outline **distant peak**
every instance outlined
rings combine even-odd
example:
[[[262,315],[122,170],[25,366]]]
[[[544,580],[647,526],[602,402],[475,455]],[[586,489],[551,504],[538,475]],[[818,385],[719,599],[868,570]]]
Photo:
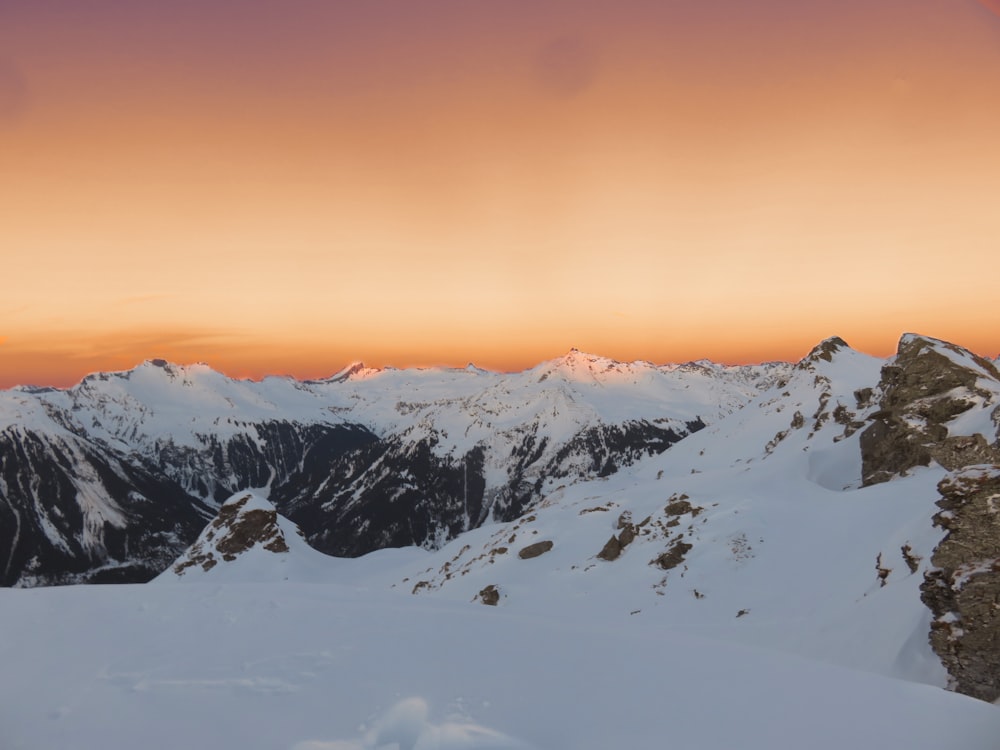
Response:
[[[573,346],[561,359],[561,361],[568,362],[613,362],[615,361],[599,355],[591,354],[583,351]]]
[[[174,363],[162,358],[152,358],[145,360],[131,371],[146,369],[159,369],[170,375],[174,375],[179,368]]]
[[[173,379],[178,375],[182,375],[186,376],[201,373],[208,373],[217,374],[211,366],[204,362],[199,362],[181,365],[161,358],[155,358],[146,360],[132,370],[122,373],[127,377],[133,372],[145,370],[161,370]]]
[[[351,380],[362,379],[381,371],[378,369],[369,368],[361,361],[356,361],[351,363],[338,372],[328,378],[328,382],[345,382]]]

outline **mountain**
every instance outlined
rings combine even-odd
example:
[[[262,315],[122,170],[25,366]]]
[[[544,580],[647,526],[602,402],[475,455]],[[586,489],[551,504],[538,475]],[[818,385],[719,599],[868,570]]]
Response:
[[[329,560],[325,571],[312,567],[311,579],[397,588],[423,599],[484,603],[536,618],[558,613],[579,622],[615,615],[680,632],[705,634],[754,647],[765,647],[896,678],[944,686],[990,701],[1000,698],[999,620],[994,606],[1000,582],[1000,525],[995,507],[1000,469],[982,459],[999,444],[993,416],[1000,401],[1000,383],[976,356],[953,345],[909,334],[902,339],[897,355],[885,361],[856,352],[839,339],[827,339],[739,409],[655,455],[648,456],[612,474],[567,482],[554,478],[542,484],[542,498],[519,517],[468,530],[435,551],[394,560],[395,574],[363,557],[347,568],[345,560]],[[919,453],[911,445],[927,451],[925,462],[903,460]],[[880,440],[899,441],[904,449],[886,450]],[[892,474],[879,467],[892,460]]]
[[[737,408],[788,367],[781,364],[733,369],[709,364],[658,367],[645,363],[621,363],[575,351],[522,373],[493,373],[478,369],[374,370],[357,363],[326,380],[304,382],[272,377],[259,382],[232,380],[203,365],[181,366],[154,359],[126,372],[93,374],[71,389],[21,387],[0,393],[0,473],[0,549],[6,552],[0,584],[25,586],[52,583],[149,580],[192,543],[203,524],[231,494],[257,487],[304,531],[313,547],[334,555],[360,555],[383,547],[417,545],[435,548],[469,528],[515,518],[542,497],[544,483],[608,475],[642,457],[662,452],[681,438]]]
[[[618,363],[578,352],[508,376],[479,370],[372,370],[354,366],[325,381],[233,382],[206,369],[152,363],[96,381],[87,399],[65,391],[18,389],[3,394],[5,483],[46,510],[49,471],[65,485],[34,527],[22,520],[20,535],[49,534],[65,541],[64,561],[85,559],[73,581],[126,566],[116,551],[94,568],[109,540],[148,521],[128,514],[151,503],[117,489],[117,482],[161,481],[197,516],[197,530],[150,537],[143,552],[177,550],[151,585],[0,589],[5,638],[0,643],[0,745],[7,747],[229,747],[303,750],[663,747],[816,747],[995,748],[1000,734],[1000,617],[1000,465],[1000,383],[995,364],[947,342],[907,333],[892,358],[870,358],[832,337],[795,363],[731,369],[703,362],[666,366]],[[313,548],[339,538],[414,539],[420,543],[336,558]],[[505,502],[513,477],[527,487],[523,510]],[[652,443],[646,425],[675,431],[679,439]],[[196,409],[185,410],[185,388],[198,395]],[[516,449],[532,435],[532,461]],[[264,478],[262,487],[224,489]],[[159,463],[178,451],[184,464]],[[615,444],[614,430],[634,438]]]

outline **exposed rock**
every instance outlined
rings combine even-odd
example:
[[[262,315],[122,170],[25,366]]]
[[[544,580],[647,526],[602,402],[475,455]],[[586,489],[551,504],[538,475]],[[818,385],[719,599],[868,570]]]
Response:
[[[938,486],[941,497],[937,504],[943,510],[935,516],[935,524],[947,529],[947,534],[931,556],[931,568],[925,573],[921,591],[922,599],[935,615],[930,635],[930,643],[949,673],[955,691],[991,702],[1000,697],[1000,465],[988,467],[973,467],[944,479]]]
[[[982,378],[1000,382],[1000,375],[991,362],[950,344],[907,334],[901,339],[896,357],[881,370],[879,411],[872,416],[872,422],[861,435],[862,469],[864,486],[885,482],[917,466],[928,466],[932,460],[951,470],[978,463],[1000,462],[1000,447],[995,443],[990,444],[983,435],[950,435],[947,424],[977,404],[975,398],[991,404],[994,395],[979,386]]]
[[[914,553],[910,544],[907,543],[901,546],[901,552],[904,560],[911,574],[916,573],[923,558]]]
[[[892,573],[892,569],[884,566],[881,551],[876,558],[876,570],[878,579],[881,587],[885,587],[887,584],[889,575]]]
[[[549,551],[554,547],[553,542],[549,540],[545,540],[527,546],[521,549],[518,554],[520,559],[530,559],[541,555]]]
[[[258,546],[271,553],[289,553],[289,548],[277,519],[277,513],[269,503],[248,493],[241,496],[236,496],[223,505],[216,517],[183,556],[173,566],[174,573],[182,576],[185,570],[196,565],[207,571],[219,563],[219,558],[225,561],[233,561],[241,554]]]
[[[612,535],[601,550],[597,555],[598,558],[608,561],[615,561],[621,554],[622,550],[622,546],[616,536]]]
[[[833,362],[833,356],[838,350],[851,348],[844,340],[839,337],[833,336],[821,342],[813,348],[811,352],[799,363],[799,366],[804,368],[810,364],[814,364],[821,360],[828,362]]]
[[[680,516],[690,513],[694,514],[695,510],[694,506],[689,501],[689,497],[685,494],[671,496],[664,510],[664,513],[669,516]],[[701,508],[696,509],[700,512]]]
[[[779,443],[787,437],[789,431],[778,431],[775,435],[765,446],[765,453],[768,454],[772,453]]]
[[[618,536],[612,536],[597,555],[598,558],[608,561],[613,561],[617,559],[628,545],[632,543],[638,534],[638,527],[630,522],[631,514],[626,515],[624,512],[619,519],[619,526],[621,530]]]
[[[637,532],[635,525],[631,524],[627,524],[622,530],[619,535],[618,540],[622,548],[627,547],[636,538]]]
[[[874,392],[871,387],[866,387],[853,391],[856,403],[858,409],[866,409],[871,405]]]
[[[681,564],[684,560],[686,554],[692,549],[692,545],[681,540],[677,540],[664,552],[651,562],[664,570],[670,570]]]
[[[495,606],[498,604],[500,597],[500,592],[496,585],[490,584],[484,588],[478,593],[478,597],[484,605]]]

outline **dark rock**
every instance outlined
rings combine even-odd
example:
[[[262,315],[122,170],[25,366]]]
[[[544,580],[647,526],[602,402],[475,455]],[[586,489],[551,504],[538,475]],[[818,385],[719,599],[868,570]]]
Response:
[[[663,570],[670,570],[683,563],[686,554],[693,548],[692,545],[681,540],[677,540],[664,552],[651,562]]]
[[[482,589],[477,596],[484,605],[495,606],[498,604],[500,597],[500,592],[496,585],[492,584]]]
[[[908,543],[901,546],[901,552],[904,560],[911,574],[916,573],[922,560],[921,557],[913,553],[912,547]]]
[[[637,534],[636,528],[633,524],[629,524],[623,528],[620,533],[618,539],[620,545],[623,549],[633,542]]]
[[[902,338],[895,359],[881,369],[879,410],[871,418],[872,423],[861,433],[862,475],[865,486],[887,481],[915,467],[929,465],[932,459],[950,471],[976,463],[1000,462],[1000,448],[989,444],[983,436],[950,436],[947,424],[957,416],[971,408],[973,402],[961,394],[974,395],[989,399],[990,394],[977,386],[981,376],[1000,380],[1000,374],[989,361],[952,345],[916,336]],[[942,348],[953,352],[968,360],[971,365],[965,366],[942,353]]]
[[[545,540],[527,546],[521,549],[518,554],[520,559],[529,559],[537,557],[551,550],[554,546],[553,542],[549,540]]]
[[[694,507],[690,502],[688,496],[683,494],[678,496],[672,496],[664,510],[664,513],[669,516],[679,516],[694,512]]]
[[[934,615],[930,637],[930,643],[949,673],[953,687],[958,692],[992,702],[1000,698],[1000,595],[1000,516],[997,499],[1000,495],[1000,466],[971,468],[947,477],[938,486],[941,497],[937,504],[943,509],[935,518],[935,524],[947,528],[946,536],[933,553],[921,587],[921,598]]]
[[[620,556],[623,548],[617,537],[612,535],[601,550],[597,555],[598,558],[608,561],[614,561]]]
[[[820,360],[832,363],[833,357],[838,350],[851,348],[842,338],[834,336],[827,339],[819,343],[804,359],[799,366],[814,364]]]

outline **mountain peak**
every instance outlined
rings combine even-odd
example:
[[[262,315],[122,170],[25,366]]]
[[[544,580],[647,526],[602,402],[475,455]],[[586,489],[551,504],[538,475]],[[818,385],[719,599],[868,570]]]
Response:
[[[896,361],[907,360],[932,352],[950,361],[953,365],[969,369],[994,380],[1000,380],[1000,372],[993,362],[964,348],[946,341],[915,333],[904,333],[901,337],[897,348]]]
[[[183,376],[195,373],[210,373],[217,374],[227,377],[215,371],[211,366],[204,362],[199,362],[187,364],[180,364],[161,358],[153,358],[145,360],[133,368],[119,373],[96,373],[99,379],[106,380],[108,375],[119,375],[127,378],[136,373],[161,371],[169,377],[173,378],[179,375]]]
[[[799,363],[802,365],[815,364],[820,361],[832,362],[835,354],[845,349],[849,350],[850,346],[841,338],[837,336],[833,336],[825,339],[815,346],[805,358]]]
[[[333,375],[326,379],[326,382],[340,383],[355,380],[362,380],[382,372],[380,368],[368,368],[363,361],[354,361]]]

